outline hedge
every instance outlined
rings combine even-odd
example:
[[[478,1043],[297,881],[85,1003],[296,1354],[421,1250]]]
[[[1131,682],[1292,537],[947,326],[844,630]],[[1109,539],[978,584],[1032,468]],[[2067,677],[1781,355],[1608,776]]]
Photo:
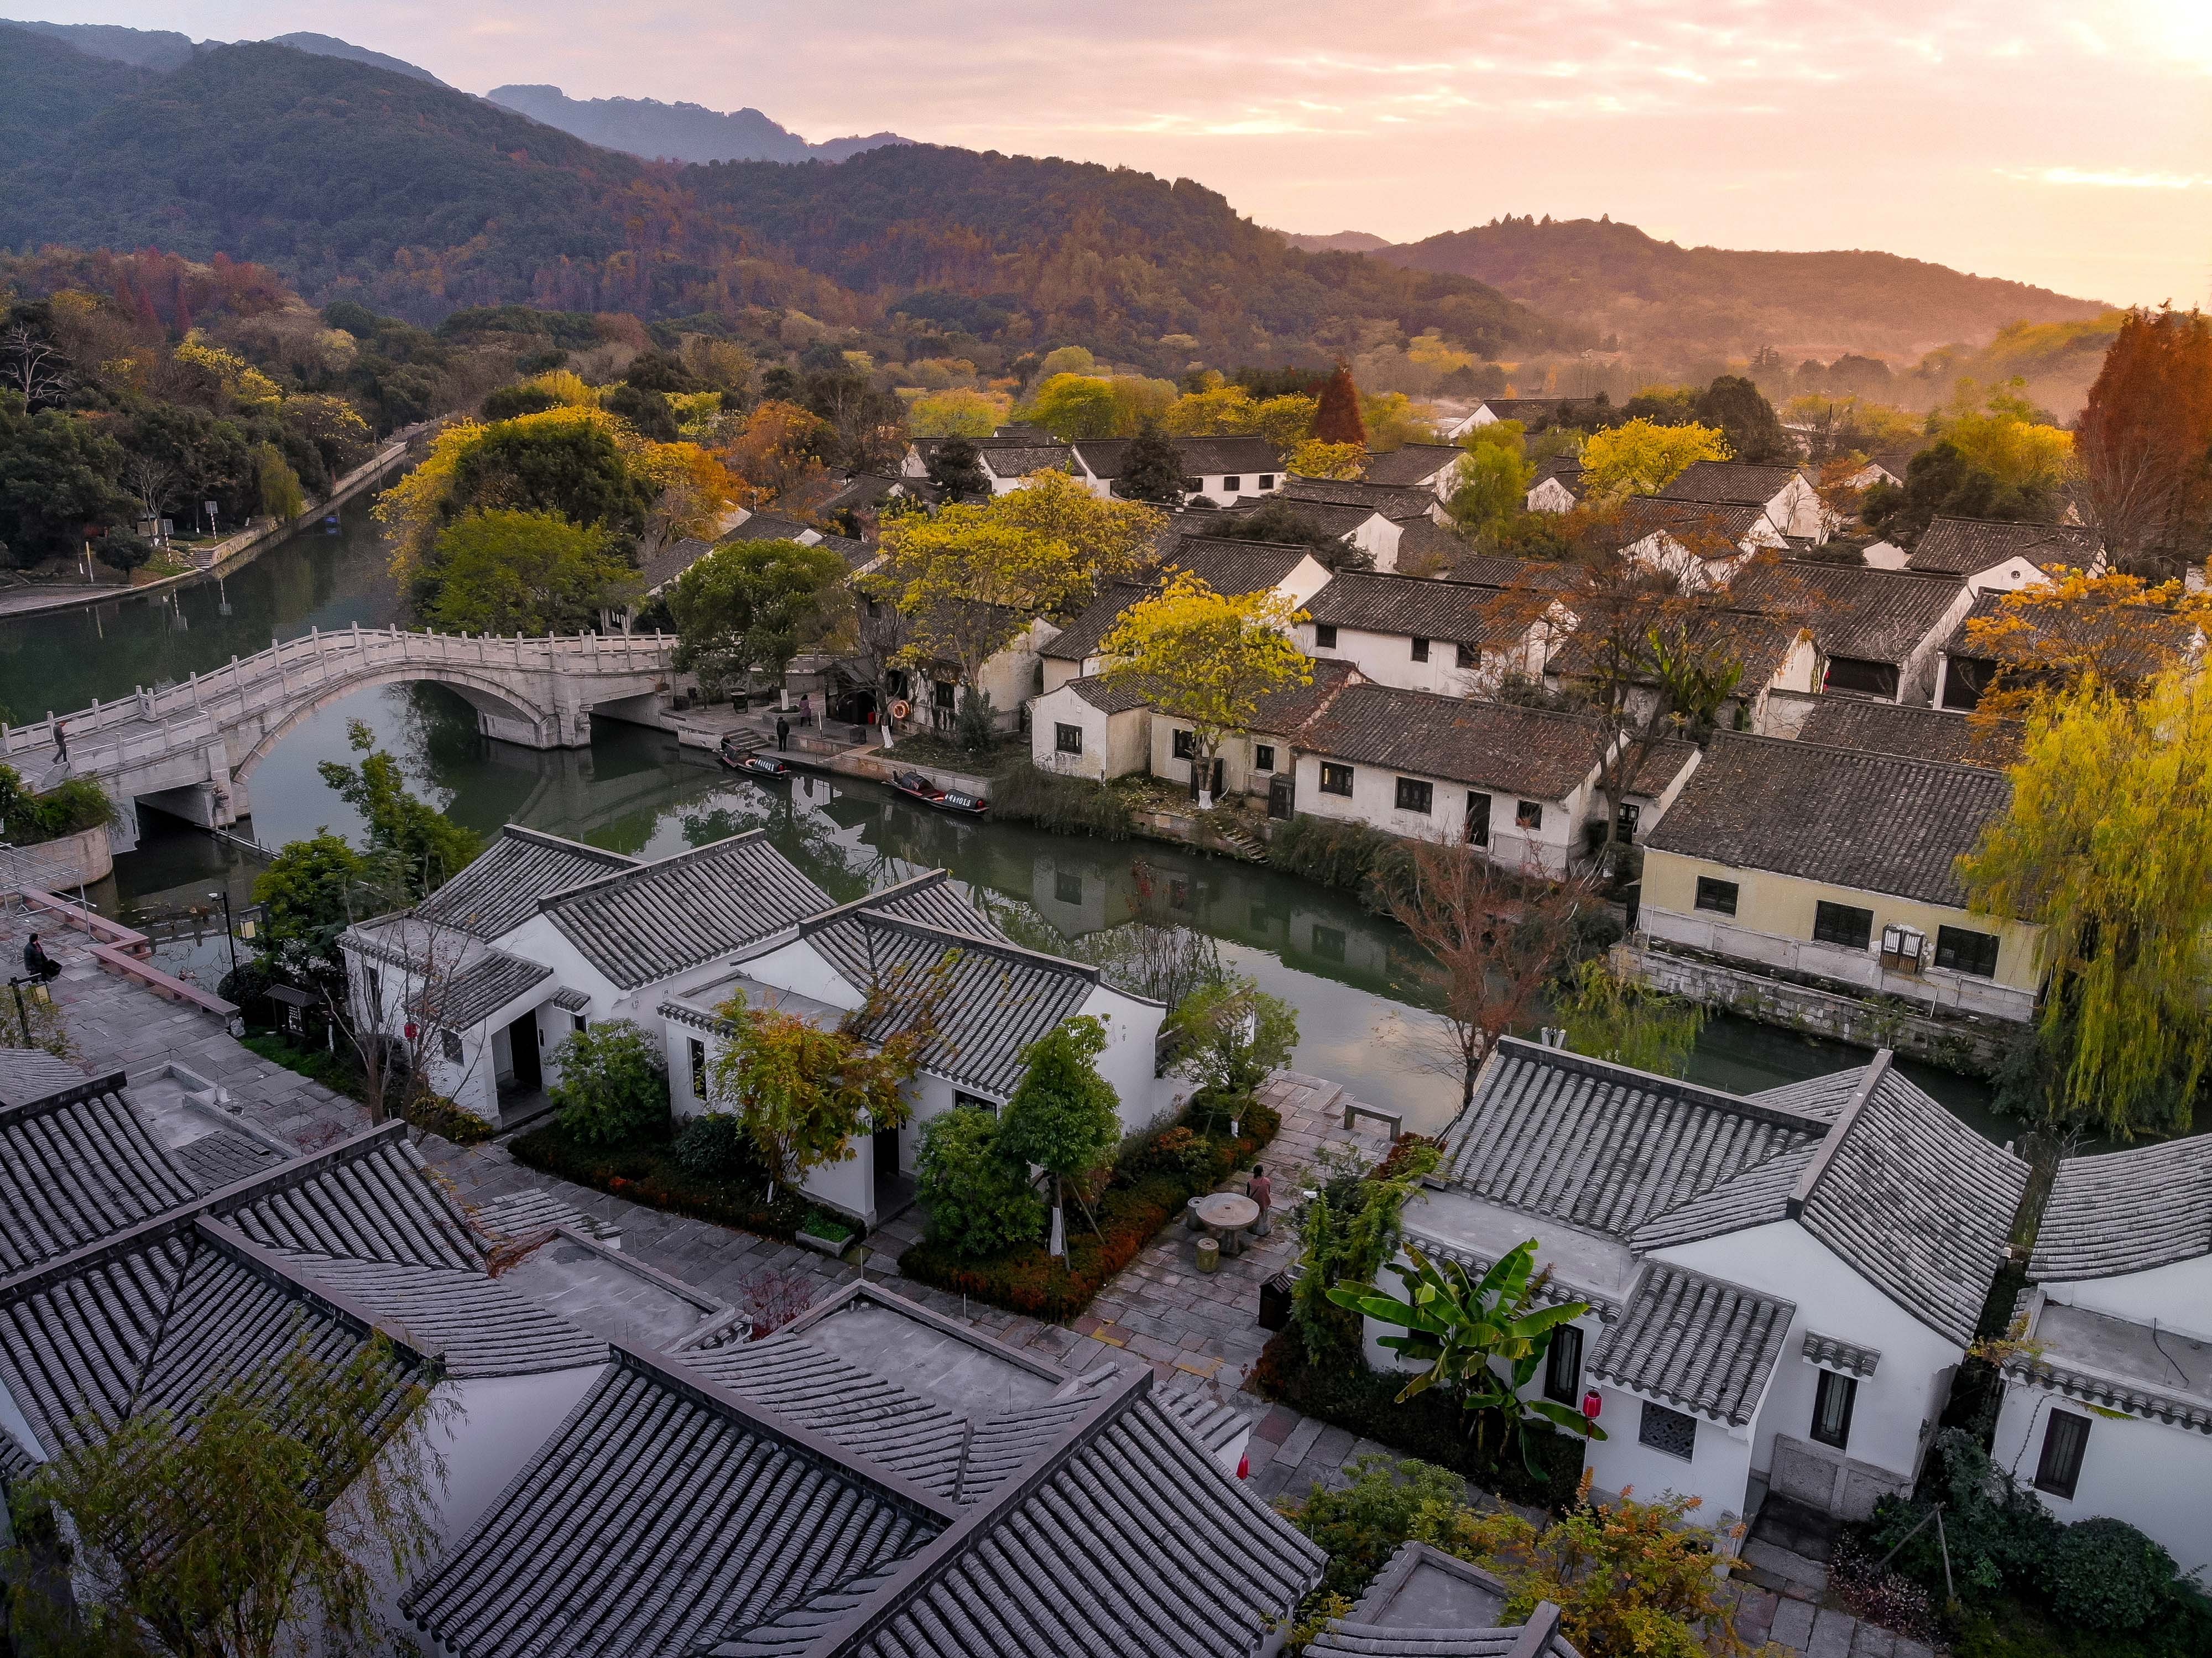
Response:
[[[684,1171],[674,1157],[672,1138],[667,1130],[612,1146],[585,1144],[573,1138],[556,1120],[514,1139],[509,1148],[518,1161],[538,1170],[647,1206],[705,1221],[785,1239],[793,1236],[809,1206],[787,1189],[771,1204],[744,1184],[699,1178]]]
[[[1148,1167],[1149,1154],[1161,1135],[1146,1136],[1125,1151],[1103,1197],[1093,1207],[1098,1227],[1095,1232],[1080,1207],[1070,1205],[1066,1226],[1067,1256],[1055,1263],[1042,1242],[1031,1242],[993,1256],[968,1259],[927,1238],[905,1250],[897,1265],[902,1276],[1014,1312],[1056,1322],[1080,1314],[1109,1280],[1127,1266],[1164,1226],[1181,1217],[1190,1198],[1212,1190],[1234,1169],[1249,1164],[1278,1133],[1280,1119],[1273,1109],[1255,1101],[1242,1107],[1238,1138],[1205,1133],[1188,1110],[1173,1127],[1186,1130],[1212,1147],[1213,1156],[1200,1167]]]
[[[1364,907],[1378,914],[1389,914],[1389,893],[1407,884],[1413,857],[1411,843],[1357,822],[1322,818],[1301,812],[1273,831],[1268,847],[1269,862],[1286,872],[1356,895]]]
[[[1133,830],[1133,821],[1123,796],[1101,782],[1052,774],[1024,762],[1009,768],[994,779],[990,795],[991,814],[999,821],[1034,824],[1050,832],[1085,835],[1108,841],[1127,840]]]

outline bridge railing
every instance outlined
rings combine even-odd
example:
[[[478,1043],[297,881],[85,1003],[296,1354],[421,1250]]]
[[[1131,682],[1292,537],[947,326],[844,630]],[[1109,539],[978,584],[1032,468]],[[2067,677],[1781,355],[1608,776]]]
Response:
[[[282,641],[214,671],[108,702],[15,728],[0,723],[0,758],[42,750],[58,752],[56,726],[64,731],[73,770],[106,771],[160,757],[176,748],[209,741],[230,722],[290,702],[304,689],[390,666],[472,668],[485,672],[629,672],[665,670],[672,661],[673,640],[665,635],[581,635],[556,638],[450,634],[425,630],[363,629],[356,626],[342,632],[310,634]],[[98,737],[118,727],[136,727],[116,742],[100,744]]]

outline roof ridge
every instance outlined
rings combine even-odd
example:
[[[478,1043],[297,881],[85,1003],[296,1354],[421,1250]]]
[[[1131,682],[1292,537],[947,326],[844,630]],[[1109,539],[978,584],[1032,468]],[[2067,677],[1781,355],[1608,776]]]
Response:
[[[764,840],[769,831],[763,828],[742,832],[697,847],[688,848],[653,862],[634,861],[629,866],[538,896],[537,905],[541,913],[588,891],[603,889],[629,878],[675,866],[738,843]]]
[[[442,1355],[423,1350],[398,1324],[383,1319],[361,1302],[294,1265],[285,1252],[256,1243],[222,1219],[204,1214],[195,1217],[194,1231],[206,1242],[266,1281],[319,1304],[326,1312],[343,1322],[357,1325],[362,1334],[380,1337],[428,1367],[443,1368]]]
[[[128,1087],[127,1072],[121,1070],[88,1078],[42,1096],[10,1104],[0,1102],[0,1129],[52,1114],[70,1106],[111,1094],[122,1095]]]
[[[1891,1050],[1884,1047],[1868,1062],[1857,1089],[1829,1129],[1815,1155],[1789,1199],[1784,1210],[1789,1219],[1798,1219],[1831,1165],[1836,1153],[1854,1127],[1879,1084],[1890,1072],[1893,1058]]]
[[[640,866],[642,861],[629,855],[592,846],[585,842],[525,825],[507,823],[501,825],[499,839],[514,838],[560,849],[573,851],[590,858],[626,866]]]
[[[795,928],[796,936],[804,938],[854,913],[870,908],[884,898],[929,889],[949,879],[949,871],[940,868],[921,873],[801,920]],[[1078,676],[1085,679],[1096,676]]]
[[[1649,1091],[1673,1093],[1692,1103],[1697,1103],[1784,1127],[1799,1127],[1818,1134],[1826,1134],[1832,1126],[1829,1121],[1657,1072],[1654,1072],[1561,1048],[1552,1048],[1521,1037],[1504,1036],[1494,1044],[1493,1054],[1513,1050],[1554,1068],[1601,1079],[1633,1079]]]
[[[1095,984],[1101,982],[1101,970],[1096,965],[1033,950],[1006,940],[973,935],[903,916],[863,908],[860,914],[874,925],[944,941],[963,948],[975,948],[1000,956],[1043,963],[1068,971]],[[1139,1001],[1151,999],[1124,992]]]
[[[1723,730],[1713,732],[1707,742],[1726,742],[1833,754],[1875,762],[1891,762],[1981,776],[2006,777],[2006,768],[1941,760],[1920,756],[1890,753],[1881,750],[1824,743],[1800,738],[1777,738],[1753,732]],[[1909,705],[1873,703],[1863,706],[1905,708]],[[1915,712],[1942,712],[1911,705]],[[1853,700],[1850,706],[1863,706]]]

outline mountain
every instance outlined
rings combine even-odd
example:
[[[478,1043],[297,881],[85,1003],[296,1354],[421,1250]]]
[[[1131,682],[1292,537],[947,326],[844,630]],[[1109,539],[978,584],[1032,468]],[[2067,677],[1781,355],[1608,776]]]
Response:
[[[2106,307],[2022,283],[1968,275],[1936,264],[1878,252],[1779,252],[1683,247],[1609,219],[1558,221],[1510,218],[1381,250],[1372,257],[1412,269],[1474,277],[1603,337],[1641,359],[1745,356],[1770,345],[1794,361],[1809,355],[1827,361],[1846,351],[1906,359],[1954,343],[1981,344],[2008,324],[2076,321],[2096,318]]]
[[[289,46],[303,52],[361,63],[380,69],[404,75],[441,87],[447,84],[427,70],[400,59],[326,35],[302,31],[271,38],[270,44]]]
[[[696,104],[626,98],[575,100],[550,85],[507,85],[487,93],[489,101],[599,146],[647,158],[705,163],[726,161],[841,161],[870,149],[912,142],[889,132],[836,139],[813,145],[751,107],[723,113]]]
[[[40,21],[5,20],[8,27],[40,33],[64,41],[78,51],[100,58],[162,72],[190,62],[196,48],[190,38],[174,31],[144,31],[120,26],[90,24],[60,24]]]
[[[1340,253],[1305,254],[1235,212],[1218,192],[1124,169],[903,143],[870,149],[834,167],[764,162],[654,163],[599,147],[489,102],[389,69],[263,44],[203,46],[182,66],[134,82],[46,37],[0,26],[0,111],[50,81],[54,125],[28,155],[0,163],[0,245],[164,249],[204,261],[220,252],[270,264],[314,300],[345,296],[418,321],[505,302],[660,318],[716,317],[720,326],[778,340],[783,316],[806,338],[822,325],[940,334],[939,351],[1003,362],[1027,350],[1079,342],[1115,361],[1171,373],[1198,359],[1222,365],[1324,360],[1386,320],[1412,334],[1431,327],[1483,355],[1567,343],[1547,320],[1480,282]]]
[[[70,30],[63,25],[0,26],[0,152],[15,168],[34,162],[70,143],[72,133],[113,104],[158,84],[161,77],[152,70],[107,55],[92,56],[70,41]]]
[[[1281,232],[1291,246],[1310,252],[1372,252],[1392,246],[1387,239],[1372,234],[1355,231],[1343,231],[1328,234],[1305,234]]]

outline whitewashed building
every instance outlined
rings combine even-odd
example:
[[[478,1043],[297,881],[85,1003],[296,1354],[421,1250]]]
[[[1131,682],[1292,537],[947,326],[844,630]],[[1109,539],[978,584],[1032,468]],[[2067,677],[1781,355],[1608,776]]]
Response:
[[[1631,496],[1621,503],[1614,532],[1626,554],[1639,562],[1673,576],[1685,590],[1693,592],[1726,586],[1757,557],[1778,554],[1787,544],[1761,507],[1673,500],[1660,496]]]
[[[1829,516],[1811,483],[1796,465],[1698,460],[1673,479],[1660,493],[1662,498],[1689,502],[1749,506],[1758,508],[1778,535],[1818,544],[1826,541],[1830,527]]]
[[[1257,436],[1184,436],[1172,439],[1185,483],[1186,498],[1223,507],[1276,493],[1288,478],[1281,457],[1272,443]],[[1071,446],[1075,475],[1102,499],[1109,498],[1126,466],[1132,439],[1076,440]]]
[[[1537,588],[1507,588],[1467,581],[1347,571],[1337,575],[1304,603],[1306,619],[1297,625],[1297,644],[1310,657],[1346,661],[1374,683],[1458,695],[1490,694],[1504,678],[1540,679],[1552,643],[1571,626],[1571,617],[1551,593]]]
[[[1915,544],[1903,567],[1910,571],[1959,578],[1974,599],[1989,592],[2012,592],[2049,583],[2051,568],[2100,575],[2107,567],[2102,538],[2094,531],[2077,525],[2019,523],[1936,516]]]
[[[2062,1521],[2108,1515],[2136,1526],[2166,1547],[2185,1575],[2212,1567],[2212,1142],[2201,1135],[2105,1154],[2069,1157],[2061,1163],[2030,1259],[2026,1341],[2002,1361],[2006,1391],[1992,1446],[1995,1461],[2032,1488]]]

